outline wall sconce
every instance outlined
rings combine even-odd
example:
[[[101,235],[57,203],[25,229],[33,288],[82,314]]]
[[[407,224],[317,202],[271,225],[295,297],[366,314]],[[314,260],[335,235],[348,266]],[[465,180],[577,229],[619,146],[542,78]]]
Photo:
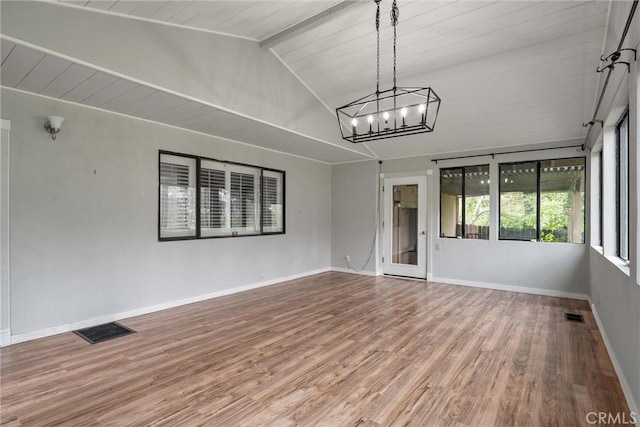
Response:
[[[58,116],[49,116],[47,120],[44,125],[44,129],[50,134],[51,134],[52,140],[55,140],[57,135],[61,129],[62,124],[66,118]]]

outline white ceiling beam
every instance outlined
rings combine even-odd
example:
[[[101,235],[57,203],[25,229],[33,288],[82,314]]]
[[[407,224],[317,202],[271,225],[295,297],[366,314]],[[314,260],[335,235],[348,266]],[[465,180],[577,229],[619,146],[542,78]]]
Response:
[[[339,3],[332,6],[320,12],[319,13],[293,25],[261,41],[259,45],[263,48],[268,49],[295,36],[318,26],[328,21],[335,14],[361,2],[361,0],[344,0]]]

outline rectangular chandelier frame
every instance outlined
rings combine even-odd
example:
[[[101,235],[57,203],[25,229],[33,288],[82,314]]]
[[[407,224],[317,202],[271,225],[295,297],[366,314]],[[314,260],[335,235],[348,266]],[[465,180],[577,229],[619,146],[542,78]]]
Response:
[[[441,100],[437,94],[429,87],[418,88],[414,87],[397,88],[373,93],[336,109],[336,113],[340,126],[342,138],[353,143],[357,143],[431,132],[433,131],[440,106]]]

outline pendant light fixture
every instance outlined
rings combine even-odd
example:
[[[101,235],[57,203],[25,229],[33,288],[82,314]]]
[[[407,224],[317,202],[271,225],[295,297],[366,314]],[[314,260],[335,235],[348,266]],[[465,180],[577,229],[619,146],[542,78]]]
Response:
[[[396,61],[397,27],[399,15],[399,11],[396,0],[393,0],[391,12],[391,24],[393,28],[393,88],[380,91],[380,0],[374,0],[377,8],[376,15],[377,50],[377,80],[375,93],[366,96],[336,109],[338,121],[343,139],[355,143],[391,138],[422,133],[433,132],[441,101],[437,94],[429,87],[396,87]]]

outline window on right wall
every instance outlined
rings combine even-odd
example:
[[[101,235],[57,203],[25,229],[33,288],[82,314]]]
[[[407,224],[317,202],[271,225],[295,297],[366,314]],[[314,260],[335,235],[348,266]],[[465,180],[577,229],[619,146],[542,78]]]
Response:
[[[552,242],[584,243],[585,209],[585,157],[500,164],[499,171],[500,180],[499,225],[499,239],[504,240],[530,240]]]
[[[628,263],[629,259],[629,114],[628,109],[619,122],[616,128],[616,155],[617,181],[617,192],[616,196],[617,217],[617,256]]]

